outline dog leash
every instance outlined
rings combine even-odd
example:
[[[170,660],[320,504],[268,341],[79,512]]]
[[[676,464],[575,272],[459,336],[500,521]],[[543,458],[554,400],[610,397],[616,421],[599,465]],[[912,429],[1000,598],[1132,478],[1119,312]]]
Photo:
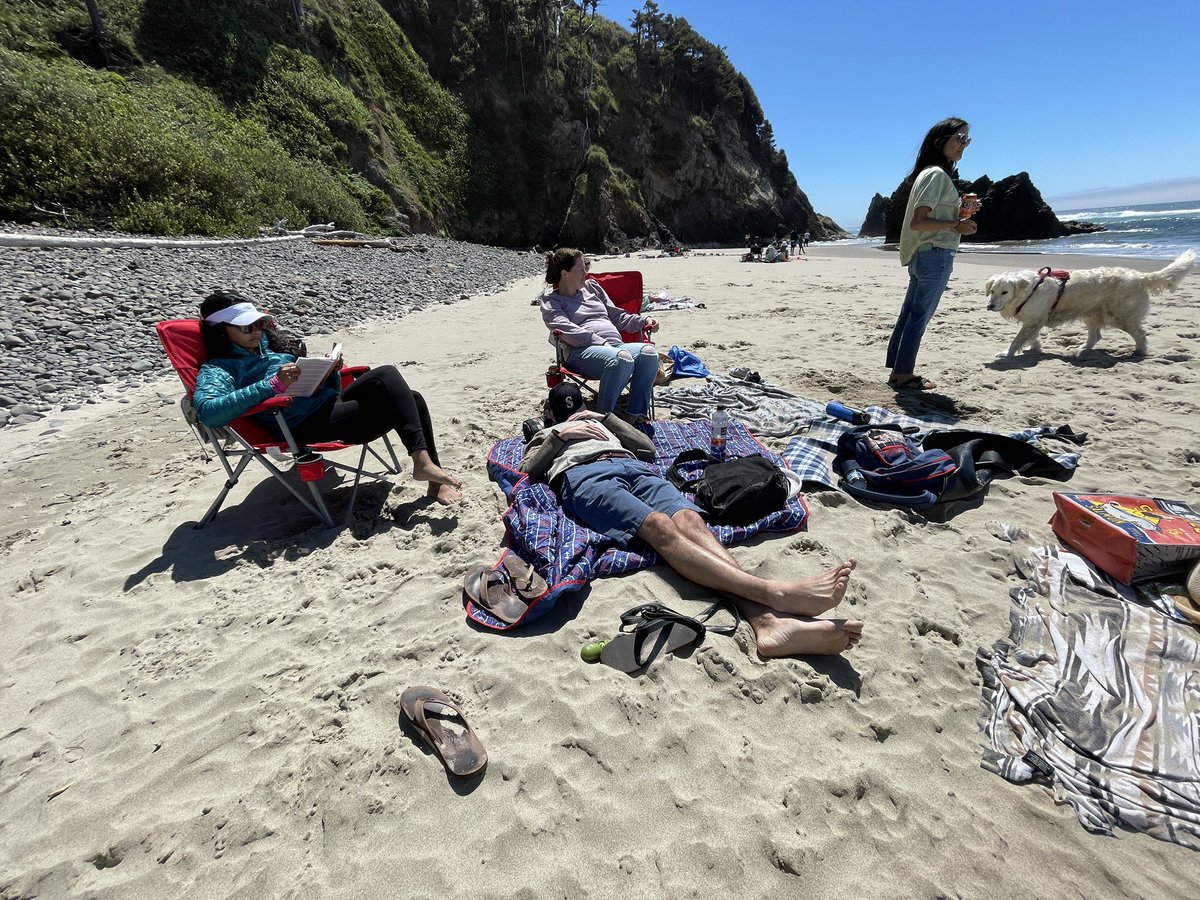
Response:
[[[1058,291],[1054,302],[1046,314],[1047,320],[1056,307],[1070,278],[1070,272],[1063,270],[1053,270],[1048,266],[1038,270],[1039,278],[1027,296],[1017,307],[1013,313],[1014,318],[1031,298],[1047,277],[1051,277],[1059,281]]]

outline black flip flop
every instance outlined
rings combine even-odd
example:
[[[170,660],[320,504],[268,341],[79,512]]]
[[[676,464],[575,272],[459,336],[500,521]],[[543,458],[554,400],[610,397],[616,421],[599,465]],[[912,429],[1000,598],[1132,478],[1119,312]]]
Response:
[[[697,621],[704,624],[707,632],[728,636],[734,635],[742,621],[741,615],[736,605],[731,600],[723,599],[715,602],[695,617]],[[708,623],[718,612],[726,611],[731,615],[733,620],[731,624],[717,626]]]
[[[635,673],[647,668],[660,654],[674,652],[684,647],[701,643],[706,635],[706,627],[696,619],[679,613],[659,604],[647,604],[629,609],[621,615],[621,633],[605,645],[600,658],[601,662],[622,672]]]
[[[919,391],[932,390],[935,386],[924,377],[915,375],[903,381],[889,379],[889,385],[896,390],[917,390]]]

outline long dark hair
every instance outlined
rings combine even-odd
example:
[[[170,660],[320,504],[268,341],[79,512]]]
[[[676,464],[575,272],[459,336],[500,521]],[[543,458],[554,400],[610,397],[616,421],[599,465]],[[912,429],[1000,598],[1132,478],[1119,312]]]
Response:
[[[233,289],[223,289],[212,292],[200,305],[201,332],[209,358],[231,357],[233,345],[229,340],[224,323],[208,323],[205,319],[214,313],[238,303],[251,303],[251,300]],[[305,355],[304,343],[280,334],[276,330],[273,320],[267,319],[263,332],[267,338],[268,348],[275,352],[286,353],[298,356]]]
[[[944,152],[944,146],[951,137],[969,126],[965,120],[957,117],[949,117],[931,127],[922,142],[913,168],[902,184],[909,189],[920,172],[931,166],[939,166],[953,179],[958,177],[957,167],[948,160]]]

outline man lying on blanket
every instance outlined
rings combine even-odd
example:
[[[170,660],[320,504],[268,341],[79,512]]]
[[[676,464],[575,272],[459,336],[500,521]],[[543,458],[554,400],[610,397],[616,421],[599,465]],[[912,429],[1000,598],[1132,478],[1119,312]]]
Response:
[[[614,416],[582,411],[560,424],[540,430],[530,441],[519,468],[535,480],[546,479],[559,496],[565,512],[624,548],[635,535],[647,543],[677,572],[697,584],[730,595],[754,630],[760,656],[775,657],[802,654],[838,654],[856,645],[861,637],[863,622],[857,620],[812,618],[837,606],[845,594],[855,562],[853,558],[818,575],[794,582],[769,581],[746,572],[708,530],[702,511],[642,459],[654,459],[653,443],[643,434]]]

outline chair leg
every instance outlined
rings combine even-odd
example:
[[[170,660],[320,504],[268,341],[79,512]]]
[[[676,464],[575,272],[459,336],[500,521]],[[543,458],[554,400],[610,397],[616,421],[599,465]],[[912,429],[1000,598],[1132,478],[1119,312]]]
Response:
[[[391,459],[390,463],[376,450],[369,443],[362,446],[386,469],[389,474],[395,475],[400,473],[401,469],[401,465],[394,449],[386,434],[379,438],[383,441]]]
[[[231,466],[226,456],[222,452],[217,452],[218,457],[225,466],[228,477],[224,486],[203,517],[193,528],[198,531],[214,519],[231,489],[237,484],[241,474],[250,461],[250,456],[243,456],[235,468]]]
[[[357,491],[359,486],[368,449],[368,445],[363,443],[349,501],[347,513],[347,523],[352,523],[354,507]]]
[[[240,477],[252,458],[257,459],[272,477],[276,479],[307,509],[328,527],[334,527],[334,522],[325,503],[317,482],[304,482],[310,496],[306,496],[299,489],[238,433],[230,431],[228,436],[243,448],[237,451],[242,455],[236,467],[230,464],[229,457],[219,443],[215,444],[218,457],[226,470],[228,478],[223,488],[203,518],[194,527],[199,530],[215,518],[229,492],[238,482]],[[365,473],[365,460],[369,451],[390,475],[401,472],[401,464],[394,448],[386,434],[382,438],[390,458],[390,463],[368,443],[362,443],[349,503],[348,520],[352,517],[358,489],[363,474],[385,481],[382,474]],[[299,448],[282,417],[277,412],[277,420],[286,442],[294,455],[298,455]],[[330,466],[349,471],[348,467],[329,461]]]
[[[268,473],[287,489],[301,504],[328,527],[334,527],[334,522],[326,507],[316,482],[305,482],[312,497],[307,497],[291,483],[289,479],[269,462],[236,432],[232,434],[236,440],[245,450],[246,454],[239,466],[238,473],[247,464],[250,458],[256,459]]]

